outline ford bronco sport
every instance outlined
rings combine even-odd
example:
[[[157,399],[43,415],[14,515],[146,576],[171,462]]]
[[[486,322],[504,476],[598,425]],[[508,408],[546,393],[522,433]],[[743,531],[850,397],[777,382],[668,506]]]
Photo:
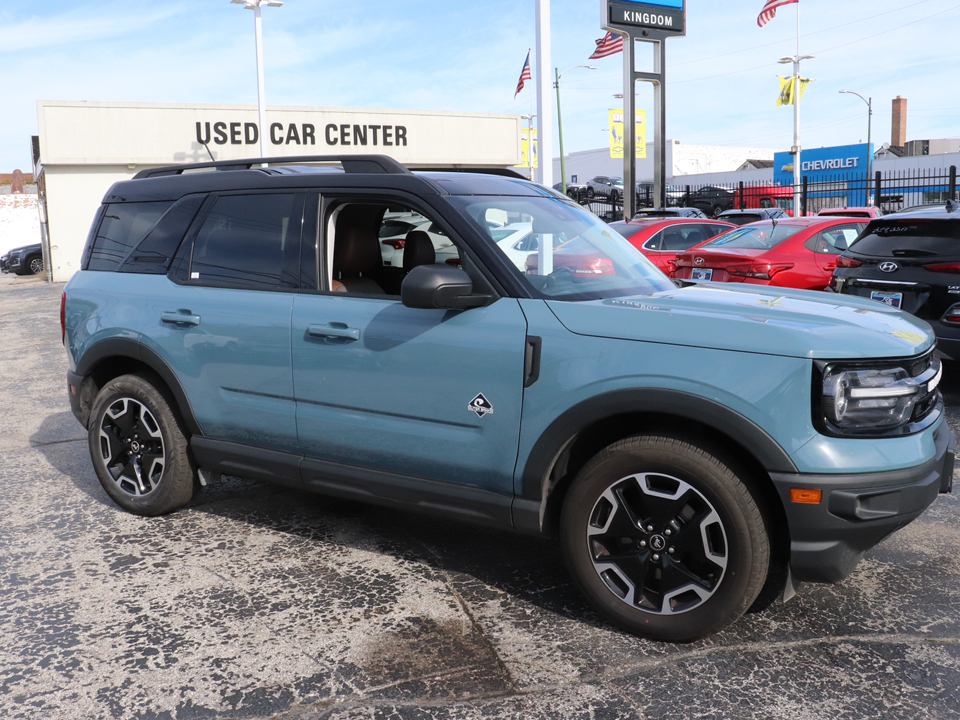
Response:
[[[592,605],[609,620],[639,636],[688,642],[723,628],[747,610],[790,595],[798,581],[836,582],[851,572],[864,552],[915,517],[951,486],[955,437],[945,422],[933,336],[927,323],[868,299],[725,283],[677,287],[610,227],[560,194],[519,178],[464,172],[413,172],[385,156],[349,156],[205,163],[147,170],[110,188],[93,222],[81,267],[65,289],[61,310],[72,411],[88,431],[92,464],[108,496],[131,513],[156,515],[182,508],[200,487],[227,473],[559,539],[569,573]],[[491,229],[526,222],[537,237],[535,272],[527,275],[497,247]],[[398,217],[409,223],[400,264],[384,265],[380,236],[394,238]],[[425,225],[450,244],[441,257]]]

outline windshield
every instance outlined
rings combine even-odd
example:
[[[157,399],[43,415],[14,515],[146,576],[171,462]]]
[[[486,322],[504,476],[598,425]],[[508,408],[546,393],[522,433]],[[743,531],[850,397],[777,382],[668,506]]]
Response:
[[[462,196],[449,198],[459,208],[506,258],[534,297],[568,300],[585,300],[650,294],[674,289],[672,282],[625,239],[596,216],[571,202],[552,197],[482,196]],[[504,246],[503,238],[497,244],[490,228],[499,223],[518,227],[527,226],[531,234],[522,247],[533,251]]]
[[[787,225],[780,223],[767,222],[762,224],[755,223],[749,226],[741,227],[722,234],[706,243],[701,247],[741,249],[763,249],[772,248],[803,229],[803,226]]]
[[[613,177],[610,181],[614,184],[613,185],[622,187],[623,185],[623,179],[619,177]]]

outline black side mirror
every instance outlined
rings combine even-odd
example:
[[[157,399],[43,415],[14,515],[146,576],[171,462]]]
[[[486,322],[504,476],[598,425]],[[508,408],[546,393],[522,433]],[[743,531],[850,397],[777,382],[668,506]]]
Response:
[[[405,306],[413,308],[438,309],[463,309],[481,306],[487,303],[491,297],[484,295],[474,295],[472,282],[468,274],[459,268],[444,264],[419,265],[410,271],[404,279],[401,286],[401,300]]]

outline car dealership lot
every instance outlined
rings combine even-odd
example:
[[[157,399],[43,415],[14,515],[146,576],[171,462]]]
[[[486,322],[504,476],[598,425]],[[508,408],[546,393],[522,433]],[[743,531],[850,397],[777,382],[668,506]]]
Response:
[[[568,579],[555,544],[232,478],[203,490],[178,514],[150,519],[123,513],[103,493],[87,455],[85,434],[68,409],[57,313],[62,286],[4,274],[0,278],[0,612],[0,718],[305,718],[430,717],[774,718],[955,717],[960,713],[960,497],[940,496],[922,517],[869,552],[852,576],[837,586],[803,585],[794,600],[741,620],[724,632],[687,646],[639,640],[610,627],[589,610]],[[952,427],[960,426],[960,366],[947,365],[944,385]]]

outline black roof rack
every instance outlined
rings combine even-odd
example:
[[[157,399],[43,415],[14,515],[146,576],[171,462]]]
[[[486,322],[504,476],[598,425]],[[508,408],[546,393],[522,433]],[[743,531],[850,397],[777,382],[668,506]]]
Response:
[[[341,164],[345,173],[394,174],[409,174],[410,170],[389,156],[374,154],[357,154],[350,155],[298,156],[259,158],[219,161],[168,166],[143,170],[137,173],[133,179],[179,175],[186,171],[204,169],[213,169],[217,171],[228,171],[257,169],[264,163],[272,165],[295,163],[320,162],[335,162]]]
[[[414,167],[410,169],[415,172],[446,172],[465,173],[488,174],[518,179],[529,180],[529,178],[514,170],[509,168],[495,167]]]

